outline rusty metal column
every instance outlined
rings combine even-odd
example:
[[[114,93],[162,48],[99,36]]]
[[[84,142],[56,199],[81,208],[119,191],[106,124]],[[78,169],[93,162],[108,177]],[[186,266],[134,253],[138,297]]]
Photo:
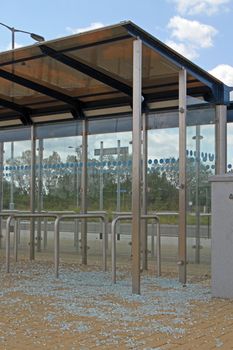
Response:
[[[4,143],[2,142],[0,142],[0,212],[2,212],[3,208],[3,171],[4,153]],[[2,240],[3,236],[2,231],[2,224],[3,220],[1,216],[0,219],[0,249],[2,246]]]
[[[226,153],[227,147],[226,139],[227,119],[227,106],[223,105],[216,105],[216,174],[225,174],[226,172],[226,166],[227,160],[226,162],[227,155],[226,157],[227,151]]]
[[[140,39],[138,39],[133,41],[133,127],[132,138],[133,142],[132,149],[133,147],[132,174],[132,294],[140,294],[140,242],[141,220],[141,116],[142,94],[141,88],[142,80],[142,43]]]
[[[148,152],[147,148],[148,144],[147,133],[147,114],[143,112],[142,119],[142,127],[143,141],[142,150],[143,154],[143,158],[142,167],[143,165],[142,174],[142,215],[146,215],[147,213],[147,164]],[[147,271],[148,267],[148,250],[147,241],[148,237],[147,222],[146,220],[142,220],[141,225],[142,233],[141,231],[142,255],[142,269]]]
[[[31,127],[31,169],[30,190],[30,209],[31,213],[35,213],[35,171],[36,151],[36,146],[35,131],[35,127],[33,124]],[[30,252],[29,259],[34,261],[35,257],[35,222],[34,218],[30,218]]]
[[[87,139],[88,132],[87,129],[88,127],[87,120],[83,120],[82,141],[82,164],[81,185],[81,213],[86,215],[87,211],[87,146],[88,148]],[[81,248],[82,260],[82,264],[86,265],[87,263],[87,224],[86,219],[82,219],[81,228]]]
[[[185,69],[181,69],[179,73],[179,229],[178,248],[179,262],[178,260],[179,272],[179,281],[184,284],[186,284],[186,221],[186,108],[187,80],[187,74]]]

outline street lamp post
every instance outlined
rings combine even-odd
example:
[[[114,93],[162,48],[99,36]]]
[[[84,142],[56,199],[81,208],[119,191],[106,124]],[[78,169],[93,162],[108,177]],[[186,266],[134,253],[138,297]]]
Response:
[[[30,37],[36,41],[40,42],[45,40],[44,37],[41,36],[37,34],[30,32],[22,30],[12,27],[9,26],[5,24],[0,22],[0,25],[6,28],[11,31],[12,35],[12,39],[11,44],[12,51],[15,47],[15,34],[16,32],[23,33],[30,35]]]
[[[11,49],[14,50],[15,48],[15,33],[22,33],[30,35],[31,38],[36,41],[40,42],[45,40],[44,37],[34,33],[22,30],[12,27],[0,22],[0,25],[6,28],[11,31],[11,38],[12,36],[11,43]],[[10,210],[14,210],[14,179],[13,174],[14,154],[14,142],[11,142],[11,164],[12,170],[11,177],[10,196],[10,201],[9,208]],[[12,73],[14,73],[14,68],[12,64]],[[12,62],[13,64],[15,63],[13,62]]]

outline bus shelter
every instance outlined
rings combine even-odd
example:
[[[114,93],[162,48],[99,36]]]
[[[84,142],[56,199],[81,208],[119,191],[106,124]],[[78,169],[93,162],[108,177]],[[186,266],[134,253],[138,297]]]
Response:
[[[170,170],[169,178],[177,197],[179,219],[178,242],[178,270],[180,282],[186,284],[187,246],[187,214],[188,206],[195,205],[196,229],[196,243],[195,258],[197,263],[200,258],[200,232],[200,206],[206,207],[208,195],[206,191],[204,204],[199,190],[204,161],[206,170],[219,174],[226,173],[226,130],[230,88],[131,22],[122,22],[119,24],[83,33],[1,53],[0,58],[0,159],[1,166],[0,203],[1,210],[6,207],[4,196],[8,195],[9,209],[15,209],[14,197],[17,188],[23,182],[28,192],[28,205],[32,213],[43,210],[43,179],[46,171],[51,182],[56,188],[56,176],[52,178],[51,173],[56,174],[57,170],[76,168],[75,177],[76,190],[79,194],[76,199],[76,206],[84,215],[88,209],[87,197],[92,198],[89,189],[91,182],[95,178],[94,169],[92,178],[87,174],[90,164],[99,167],[99,180],[97,188],[99,195],[99,209],[104,210],[104,172],[108,166],[112,169],[120,164],[124,167],[130,164],[131,177],[127,178],[131,189],[128,193],[130,202],[128,208],[132,213],[132,293],[140,293],[140,274],[141,248],[143,268],[147,268],[147,229],[141,217],[150,210],[157,211],[157,198],[153,197],[153,181],[148,185],[148,172],[159,174],[162,180]],[[46,147],[52,147],[52,139],[61,140],[56,145],[61,145],[65,136],[70,138],[66,146],[66,152],[73,151],[73,158],[61,164],[55,158],[45,164],[42,157]],[[175,146],[178,152],[176,157],[158,154],[153,160],[150,153],[156,140],[162,140],[164,149]],[[127,141],[127,147],[119,140],[112,145],[108,142],[105,147],[105,133],[109,132],[130,131],[131,135]],[[30,152],[23,152],[26,165],[14,161],[14,142],[18,142],[19,148],[22,142],[30,144]],[[81,233],[82,247],[82,263],[87,264],[87,230],[84,222]],[[125,190],[119,187],[123,176],[117,176],[116,211],[121,211],[120,202]],[[201,148],[203,137],[200,130],[202,125],[209,125],[204,140],[213,151],[204,152]],[[166,131],[157,138],[152,132],[148,146],[148,132],[162,129]],[[102,140],[98,144],[89,140],[96,134],[102,135]],[[195,181],[189,184],[189,167],[196,174]],[[89,155],[91,147],[100,161],[98,165]],[[167,134],[166,129],[176,127],[176,135]],[[161,187],[159,196],[162,200],[164,193],[170,188]],[[34,246],[30,246],[30,258],[34,259]],[[66,210],[64,191],[61,210]],[[117,162],[111,158],[111,154],[118,154]],[[31,237],[35,234],[35,226],[31,225]],[[79,139],[75,145],[71,142],[75,137]],[[131,157],[124,158],[131,148]],[[192,186],[196,187],[196,193],[192,192]],[[8,151],[3,149],[8,142]],[[7,151],[9,160],[5,164]],[[187,128],[193,128],[190,135]],[[148,196],[150,201],[150,209],[148,203]]]

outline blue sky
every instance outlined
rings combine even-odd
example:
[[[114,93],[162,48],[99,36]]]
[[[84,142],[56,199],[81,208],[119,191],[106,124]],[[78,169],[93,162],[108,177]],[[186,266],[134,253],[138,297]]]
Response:
[[[65,0],[42,0],[38,1],[20,0],[13,0],[9,1],[2,1],[0,21],[14,27],[43,35],[47,39],[52,39],[97,26],[113,24],[125,20],[131,20],[164,42],[167,43],[203,68],[213,73],[227,84],[233,86],[233,57],[232,32],[233,8],[233,0],[146,0],[142,1],[136,0]],[[0,50],[9,49],[11,38],[10,33],[7,29],[0,27]],[[27,35],[18,33],[16,40],[17,44],[21,46],[31,44],[32,40]]]

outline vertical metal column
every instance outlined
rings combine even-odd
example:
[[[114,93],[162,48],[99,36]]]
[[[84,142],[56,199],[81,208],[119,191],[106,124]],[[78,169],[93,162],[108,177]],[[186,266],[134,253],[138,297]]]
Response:
[[[226,172],[226,166],[227,160],[226,162],[227,154],[226,150],[227,148],[226,138],[227,118],[227,106],[223,105],[216,105],[216,174],[225,174]]]
[[[117,206],[116,211],[119,212],[121,211],[121,194],[120,189],[121,191],[120,184],[120,174],[119,169],[120,165],[119,167],[120,155],[120,151],[121,143],[119,139],[117,142]]]
[[[143,143],[142,148],[143,156],[142,154],[143,159],[142,180],[142,215],[146,215],[147,213],[147,160],[148,156],[147,143],[148,145],[147,136],[147,117],[146,113],[143,113],[142,117]],[[148,237],[147,222],[146,220],[142,220],[141,226],[142,228],[142,236],[141,234],[142,240],[142,269],[147,271],[148,267],[148,250],[147,241]]]
[[[31,169],[30,190],[30,209],[31,213],[35,213],[35,171],[36,151],[36,146],[35,131],[35,127],[33,124],[31,127]],[[29,259],[34,261],[35,257],[35,222],[34,218],[30,218],[30,250]]]
[[[101,141],[100,144],[100,164],[101,162],[100,167],[100,187],[99,191],[100,189],[99,206],[99,210],[102,211],[103,209],[103,141]]]
[[[40,213],[43,208],[43,181],[42,177],[43,169],[43,139],[39,139],[39,148],[38,146],[39,154],[39,161],[38,159],[39,164],[38,171],[39,171],[38,178],[38,213]],[[41,252],[41,238],[42,240],[41,231],[41,218],[38,218],[37,221],[37,251],[40,252]]]
[[[2,142],[0,142],[0,212],[2,212],[3,208],[3,172],[4,154],[4,143]],[[0,249],[2,246],[2,240],[3,236],[2,231],[3,226],[2,223],[3,221],[1,216],[0,218]]]
[[[87,139],[88,132],[87,128],[88,128],[87,120],[83,120],[82,141],[82,164],[81,185],[81,213],[86,215],[87,211],[87,146],[88,148]],[[81,248],[82,260],[82,264],[86,265],[87,263],[87,224],[86,219],[82,219],[81,230]]]
[[[199,205],[200,205],[199,201],[200,173],[200,141],[202,138],[200,134],[200,125],[196,125],[196,135],[192,138],[196,140],[196,147],[195,168],[196,177],[195,200],[195,214],[196,218],[195,237],[195,263],[199,264],[200,262],[200,210]]]
[[[142,94],[141,86],[142,82],[142,43],[140,39],[138,39],[133,41],[133,134],[133,143],[132,178],[132,294],[140,294],[140,243],[141,221],[141,116]]]
[[[187,81],[186,83],[187,75],[185,69],[181,69],[179,73],[179,229],[178,248],[179,262],[178,260],[179,272],[179,281],[184,284],[186,283],[186,101]]]
[[[14,210],[15,209],[14,200],[14,176],[13,172],[14,162],[14,142],[11,142],[11,168],[12,168],[11,172],[11,176],[10,191],[10,201],[9,208],[10,210]]]

